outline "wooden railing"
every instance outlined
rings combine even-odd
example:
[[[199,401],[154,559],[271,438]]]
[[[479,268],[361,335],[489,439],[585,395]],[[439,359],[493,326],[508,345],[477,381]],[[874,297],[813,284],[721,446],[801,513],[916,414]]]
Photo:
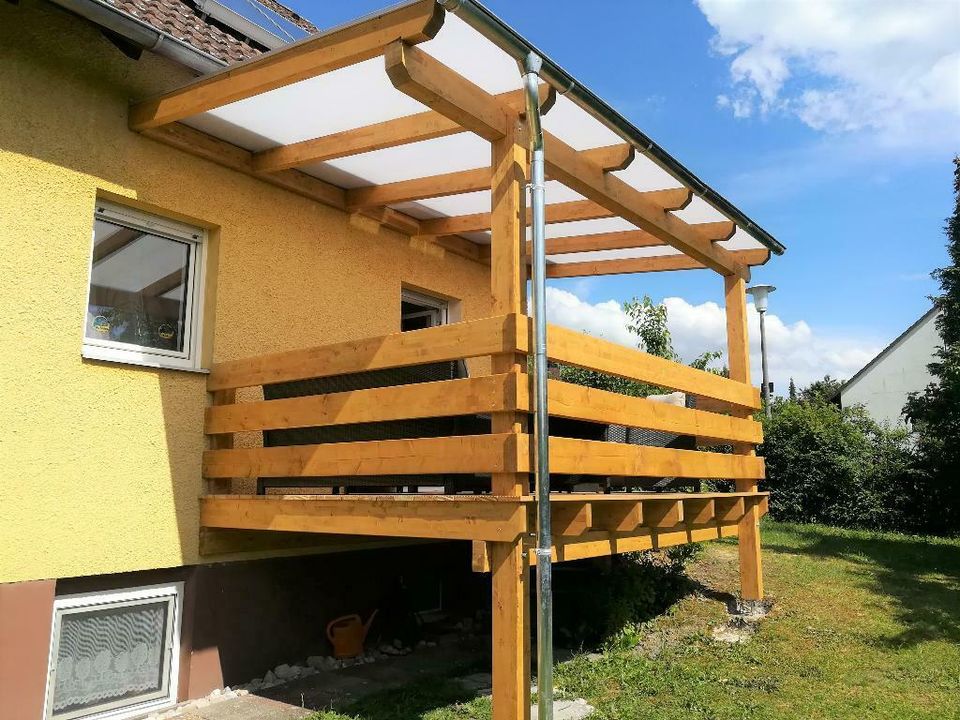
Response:
[[[207,384],[216,401],[207,411],[206,432],[214,439],[203,460],[205,478],[313,477],[521,473],[534,472],[532,445],[527,431],[452,436],[263,447],[233,448],[227,439],[234,433],[498,413],[529,413],[532,408],[532,383],[524,365],[518,363],[513,372],[283,399],[236,402],[235,392],[243,388],[376,370],[491,356],[523,356],[529,352],[529,318],[510,315],[221,363],[213,367]],[[732,443],[742,454],[729,454],[560,437],[550,437],[551,471],[560,474],[602,476],[756,480],[764,477],[763,461],[745,450],[761,441],[760,425],[745,416],[760,405],[756,388],[561,327],[548,327],[548,356],[559,362],[683,392],[709,403],[710,410],[673,406],[555,380],[548,383],[549,411],[552,416],[695,436],[701,444]]]

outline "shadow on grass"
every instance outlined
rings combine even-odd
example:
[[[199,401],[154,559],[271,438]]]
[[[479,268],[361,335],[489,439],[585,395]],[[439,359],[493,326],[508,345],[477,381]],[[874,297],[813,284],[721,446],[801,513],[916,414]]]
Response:
[[[877,638],[877,644],[893,648],[910,647],[924,642],[940,640],[960,643],[960,543],[943,539],[836,529],[815,526],[790,525],[791,534],[800,541],[795,545],[777,544],[777,534],[774,528],[766,548],[780,553],[838,559],[857,565],[863,572],[864,586],[875,594],[885,596],[895,602],[896,619],[904,629],[894,635]]]

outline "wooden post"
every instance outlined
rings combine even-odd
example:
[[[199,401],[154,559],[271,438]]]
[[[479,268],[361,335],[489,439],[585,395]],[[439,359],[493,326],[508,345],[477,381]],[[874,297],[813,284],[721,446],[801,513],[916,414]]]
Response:
[[[521,537],[510,543],[492,543],[490,549],[492,580],[492,639],[493,720],[527,720],[530,715],[529,564]],[[525,313],[526,265],[525,261],[526,233],[525,189],[527,158],[524,127],[514,115],[511,119],[512,134],[492,143],[491,254],[491,286],[493,314]],[[529,493],[529,475],[524,473],[497,473],[492,476],[492,493],[496,495],[521,496]],[[526,415],[512,412],[492,413],[492,433],[524,433],[527,423]],[[522,353],[492,356],[492,372],[498,373],[510,372],[525,376],[527,359]]]
[[[728,347],[728,364],[731,379],[750,385],[750,362],[745,285],[744,279],[734,276],[724,276]],[[760,514],[758,504],[748,503],[748,509],[739,525],[739,553],[741,580],[741,596],[744,601],[757,601],[763,599],[763,583],[759,526]],[[758,484],[757,480],[736,480],[736,489],[741,492],[757,492]],[[736,443],[733,450],[738,454],[755,455],[755,446],[745,443]]]

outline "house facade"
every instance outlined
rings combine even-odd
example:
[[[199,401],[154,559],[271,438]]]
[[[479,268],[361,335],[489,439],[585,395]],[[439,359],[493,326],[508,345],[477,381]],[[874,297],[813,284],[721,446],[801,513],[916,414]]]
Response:
[[[941,342],[936,323],[938,314],[935,308],[931,308],[842,386],[839,395],[841,407],[863,406],[874,420],[893,426],[904,423],[902,412],[910,393],[921,393],[933,379],[927,365],[935,360],[935,353]]]
[[[257,675],[276,664],[326,650],[323,624],[340,613],[372,610],[397,581],[467,585],[489,571],[495,598],[513,597],[494,614],[495,718],[524,717],[530,663],[524,641],[533,468],[527,425],[531,394],[525,359],[530,349],[526,308],[525,137],[506,142],[498,117],[522,126],[517,91],[475,95],[501,104],[478,125],[443,100],[471,97],[472,87],[425,92],[417,70],[431,63],[413,51],[437,33],[443,9],[421,1],[273,52],[218,20],[184,16],[193,7],[171,1],[112,7],[207,57],[184,63],[184,50],[145,52],[116,29],[42,0],[0,4],[0,216],[4,239],[2,418],[6,494],[0,504],[0,697],[4,718],[131,718]],[[766,500],[757,490],[763,463],[751,453],[761,434],[749,415],[760,403],[749,377],[743,286],[750,266],[766,262],[770,249],[715,213],[678,219],[694,193],[671,178],[653,190],[605,179],[634,160],[633,148],[581,142],[577,150],[553,147],[551,179],[577,189],[548,210],[548,223],[631,222],[631,226],[551,233],[550,277],[709,268],[725,276],[732,379],[728,380],[551,329],[552,359],[664,385],[703,398],[702,410],[632,404],[551,381],[559,415],[594,424],[609,413],[611,421],[738,445],[734,456],[615,443],[608,458],[586,439],[555,439],[556,472],[566,475],[735,479],[738,492],[727,497],[617,494],[608,503],[575,495],[558,504],[555,554],[559,561],[721,537],[740,536],[745,599],[762,598],[757,524]],[[306,77],[329,77],[387,53],[398,37],[403,43],[389,80],[431,113],[403,143],[471,132],[494,144],[494,159],[483,170],[436,170],[434,183],[376,179],[302,161],[275,164],[295,144],[258,137],[255,112],[227,120],[209,114],[233,100],[262,98]],[[317,440],[301,448],[269,432],[381,422],[410,415],[482,416],[491,433],[357,442]],[[274,395],[279,384],[432,362],[456,363],[453,384],[420,389],[353,387],[313,390],[319,400]],[[417,199],[475,195],[485,185],[487,213],[410,207]],[[198,94],[223,98],[188,123],[159,118]],[[287,79],[237,91],[231,82],[281,65]],[[468,475],[487,485],[459,493],[455,484]],[[346,489],[360,476],[381,480],[368,490]],[[396,119],[354,117],[356,126],[401,121]],[[332,88],[316,101],[345,107]],[[271,494],[270,484],[298,488],[298,495]],[[214,69],[246,58],[237,75]],[[412,178],[431,173],[405,159]],[[196,84],[197,70],[209,63],[213,71]],[[543,86],[544,113],[556,93]]]

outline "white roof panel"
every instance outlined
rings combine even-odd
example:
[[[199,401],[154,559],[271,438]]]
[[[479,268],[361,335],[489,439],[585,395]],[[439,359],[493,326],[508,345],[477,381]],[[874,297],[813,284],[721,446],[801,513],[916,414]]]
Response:
[[[425,106],[393,88],[384,69],[384,58],[376,57],[363,62],[299,82],[186,119],[186,124],[254,152],[426,111]],[[482,167],[490,164],[490,144],[468,132],[305,166],[298,169],[344,188],[364,187]],[[493,95],[521,88],[521,73],[512,58],[452,13],[448,13],[436,37],[418,47]],[[544,120],[544,128],[578,151],[625,141],[565,96],[560,96]],[[483,191],[396,205],[397,209],[419,219],[489,212],[490,192]],[[639,191],[680,187],[680,183],[655,163],[639,153],[632,164],[615,175]],[[548,238],[636,229],[629,222],[616,218],[547,225]],[[697,199],[675,215],[690,223],[724,220],[724,216],[702,199]],[[546,191],[548,204],[583,199],[579,194],[551,180]],[[739,249],[764,247],[741,229],[724,247]],[[564,262],[581,261],[594,254],[564,255]],[[488,241],[488,233],[474,233],[469,236],[480,242]],[[657,249],[661,254],[675,252],[670,249],[644,248],[644,256]]]

